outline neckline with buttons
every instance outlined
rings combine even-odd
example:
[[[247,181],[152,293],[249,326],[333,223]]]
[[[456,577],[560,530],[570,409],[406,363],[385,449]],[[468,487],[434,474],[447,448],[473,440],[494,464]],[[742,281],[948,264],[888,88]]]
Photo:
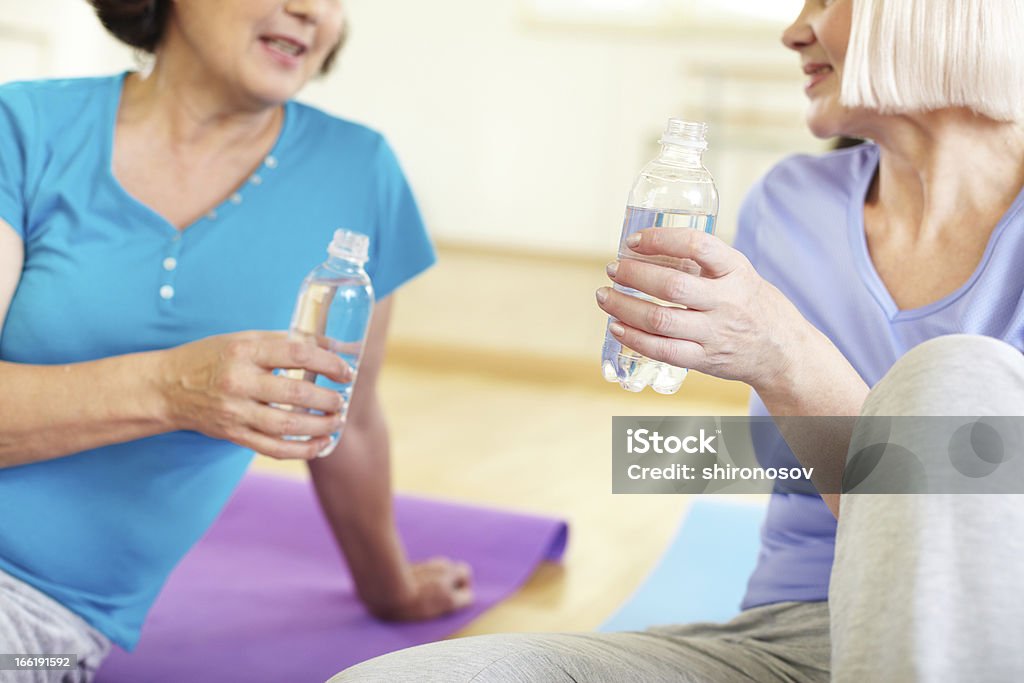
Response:
[[[156,223],[175,243],[204,223],[217,223],[234,209],[244,205],[248,194],[266,183],[269,175],[279,168],[282,148],[289,133],[294,116],[293,101],[289,100],[282,104],[283,119],[277,137],[269,152],[252,173],[241,182],[229,196],[183,229],[179,229],[162,215],[130,194],[121,184],[113,172],[113,152],[114,136],[125,79],[131,72],[126,71],[111,79],[112,89],[105,133],[105,154],[104,163],[109,179],[126,203],[138,213],[144,215],[149,219],[146,223]]]

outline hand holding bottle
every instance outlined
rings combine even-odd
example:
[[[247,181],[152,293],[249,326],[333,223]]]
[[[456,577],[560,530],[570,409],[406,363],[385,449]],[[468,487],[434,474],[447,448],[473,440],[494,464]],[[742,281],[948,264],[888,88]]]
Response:
[[[597,290],[598,305],[616,320],[608,327],[615,339],[644,356],[674,366],[692,368],[720,378],[743,381],[760,391],[777,383],[809,345],[805,341],[815,331],[788,299],[756,272],[746,257],[714,236],[695,230],[646,229],[626,240],[627,246],[639,255],[694,260],[701,268],[701,277],[677,269],[633,259],[623,259],[609,265],[608,275],[617,285],[644,293],[669,305],[661,305],[608,288]]]
[[[326,377],[339,384],[351,383],[352,371],[339,355],[319,345],[289,338],[287,333],[251,331],[211,337],[163,351],[160,376],[160,392],[164,399],[166,417],[173,429],[198,431],[211,437],[225,439],[268,456],[281,459],[311,459],[326,447],[342,423],[343,398],[336,391],[302,380],[273,374],[276,368],[294,368]],[[269,404],[285,404],[323,413],[279,410]],[[314,437],[307,441],[285,440],[286,435],[307,435]]]

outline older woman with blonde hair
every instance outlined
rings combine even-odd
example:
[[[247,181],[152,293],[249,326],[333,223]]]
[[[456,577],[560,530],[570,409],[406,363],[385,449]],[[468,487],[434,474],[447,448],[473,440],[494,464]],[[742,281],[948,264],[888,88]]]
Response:
[[[1024,90],[1023,3],[1013,0],[807,0],[782,42],[800,56],[809,103],[808,126],[819,138],[850,134],[869,143],[820,156],[796,156],[781,162],[754,187],[743,205],[735,248],[699,231],[646,229],[628,244],[638,256],[609,264],[609,275],[616,283],[684,307],[664,307],[604,287],[596,293],[600,307],[618,320],[611,330],[625,346],[662,361],[752,385],[752,414],[777,416],[1020,415],[1024,407]],[[642,633],[489,636],[407,650],[351,669],[333,681],[675,681],[726,682],[1001,681],[1024,680],[1024,595],[1017,584],[1024,569],[1024,507],[1010,495],[840,495],[835,486],[858,440],[822,430],[757,442],[758,458],[767,466],[813,464],[821,479],[775,488],[763,528],[761,553],[739,616],[728,623],[662,627]],[[643,261],[651,254],[694,259],[703,266],[702,277]]]
[[[469,567],[446,559],[411,563],[396,532],[390,496],[388,431],[376,389],[394,291],[434,262],[433,250],[410,189],[392,150],[380,134],[292,100],[304,85],[327,68],[344,38],[345,20],[341,0],[91,0],[101,20],[115,37],[152,55],[152,69],[106,77],[0,85],[0,539],[0,653],[78,654],[76,672],[50,672],[61,680],[88,680],[113,642],[130,650],[167,575],[216,517],[257,452],[277,459],[305,459],[323,510],[351,569],[358,594],[372,613],[388,620],[426,619],[447,613],[471,601]],[[340,226],[370,236],[368,271],[378,298],[349,411],[335,391],[273,373],[276,368],[300,368],[347,383],[352,371],[336,354],[288,338],[286,332],[299,285]],[[313,459],[346,420],[344,436],[330,457]],[[284,412],[274,404],[298,405],[308,411]],[[37,674],[17,671],[14,681]]]

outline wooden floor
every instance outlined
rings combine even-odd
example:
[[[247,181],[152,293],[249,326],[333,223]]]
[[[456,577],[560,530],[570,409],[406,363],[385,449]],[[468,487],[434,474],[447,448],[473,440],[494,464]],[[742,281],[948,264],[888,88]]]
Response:
[[[629,394],[598,379],[592,387],[576,384],[564,386],[515,380],[481,373],[440,373],[401,363],[389,363],[382,376],[382,389],[392,431],[396,490],[550,515],[570,522],[570,541],[563,565],[543,565],[523,590],[470,625],[463,633],[592,629],[601,623],[627,598],[657,561],[680,521],[688,502],[684,496],[630,496],[610,494],[611,415],[735,414],[743,410],[734,401],[716,402],[698,398],[707,378],[691,378],[677,397]],[[303,463],[283,463],[260,458],[254,465],[257,469],[305,477]]]

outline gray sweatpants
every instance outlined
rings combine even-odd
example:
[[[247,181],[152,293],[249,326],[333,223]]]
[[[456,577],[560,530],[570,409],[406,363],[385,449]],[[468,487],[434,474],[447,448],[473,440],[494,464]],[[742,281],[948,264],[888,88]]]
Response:
[[[0,670],[0,683],[87,683],[92,680],[100,664],[110,650],[110,641],[81,618],[45,594],[0,570],[0,654],[38,655],[73,654],[78,656],[78,667],[73,670]]]
[[[718,683],[827,682],[999,683],[1024,680],[1024,593],[1019,586],[1024,567],[1024,495],[905,495],[843,495],[828,603],[784,603],[747,610],[729,623],[663,627],[634,633],[503,634],[452,640],[403,650],[357,665],[333,677],[330,682],[561,682],[565,681]],[[990,338],[957,335],[930,340],[905,354],[872,391],[862,411],[864,415],[894,416],[959,415],[1024,415],[1024,356],[1011,346]]]

